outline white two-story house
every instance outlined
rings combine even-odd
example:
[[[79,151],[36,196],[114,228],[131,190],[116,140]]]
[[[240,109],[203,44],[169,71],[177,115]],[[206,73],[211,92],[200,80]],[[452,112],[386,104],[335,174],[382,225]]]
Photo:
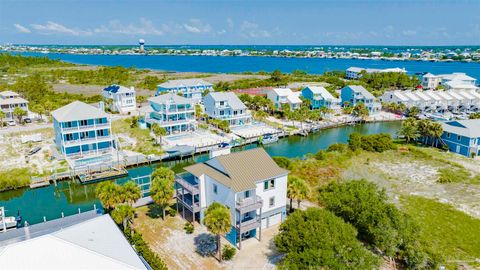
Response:
[[[195,118],[195,110],[193,100],[191,99],[180,96],[174,93],[168,93],[150,98],[148,100],[153,111],[148,115],[146,117],[146,122],[149,127],[154,123],[156,123],[165,128],[168,134],[173,134],[191,131],[195,130],[197,126],[197,122]]]
[[[116,111],[123,114],[129,113],[136,110],[136,93],[134,87],[129,88],[122,86],[113,84],[103,89],[102,94],[105,99],[111,99],[112,101],[110,108],[112,111]]]
[[[228,121],[231,126],[239,126],[251,123],[252,119],[251,113],[247,109],[247,108],[234,92],[213,92],[204,97],[205,113],[211,118]]]
[[[176,196],[179,213],[186,219],[192,221],[203,222],[204,213],[208,206],[214,202],[222,203],[230,209],[232,220],[232,230],[225,236],[229,241],[240,248],[242,240],[252,237],[261,238],[261,230],[280,223],[286,218],[287,192],[287,181],[288,171],[279,167],[263,148],[258,148],[241,152],[231,153],[229,148],[212,151],[210,160],[186,167],[186,173],[176,175]]]
[[[10,121],[14,120],[15,116],[13,112],[18,107],[27,112],[27,116],[29,112],[28,107],[28,101],[20,97],[20,95],[14,92],[10,91],[2,91],[4,92],[0,92],[0,111],[4,112],[5,116],[4,120]]]
[[[275,106],[278,110],[282,110],[282,108],[283,104],[287,104],[290,106],[290,110],[292,110],[292,111],[297,109],[301,107],[302,102],[298,95],[294,93],[291,89],[287,88],[275,88],[270,91],[267,92],[267,98],[271,100],[275,105]]]
[[[207,90],[211,92],[213,91],[213,84],[212,84],[201,79],[188,79],[170,80],[159,85],[158,84],[158,89],[156,95],[160,95],[166,92],[171,92],[176,94],[180,93],[186,98],[190,98],[196,103],[201,102],[203,93]]]

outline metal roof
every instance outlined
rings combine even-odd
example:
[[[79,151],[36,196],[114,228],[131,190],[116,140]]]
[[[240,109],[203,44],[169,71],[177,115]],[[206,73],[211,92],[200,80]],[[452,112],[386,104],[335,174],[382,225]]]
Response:
[[[319,94],[321,95],[323,99],[328,100],[334,100],[335,98],[330,92],[323,87],[319,86],[307,86],[306,88],[310,89],[314,94]]]
[[[460,120],[445,122],[441,122],[444,131],[447,132],[463,136],[470,138],[479,138],[480,136],[480,119],[470,119],[468,120]]]
[[[260,147],[255,149],[233,153],[216,157],[204,163],[201,163],[186,167],[185,170],[198,177],[205,174],[226,186],[231,188],[236,192],[240,192],[256,188],[257,182],[266,180],[288,174],[288,171],[278,166],[272,158],[268,155],[264,149]]]
[[[90,119],[95,119],[108,117],[109,115],[101,110],[93,106],[80,101],[75,101],[71,103],[56,110],[51,113],[52,115],[57,121],[62,122],[83,120]]]
[[[214,85],[204,80],[196,78],[192,78],[194,79],[188,79],[170,80],[168,81],[158,85],[159,87],[168,89],[171,88],[191,87],[194,86],[212,86]]]
[[[160,95],[149,98],[148,101],[159,104],[173,103],[178,104],[192,104],[193,102],[192,100],[178,95],[175,93],[167,93]]]
[[[226,101],[231,108],[235,110],[244,109],[246,109],[246,106],[244,104],[238,97],[235,93],[231,92],[211,92],[206,96],[210,96],[215,102]]]
[[[345,86],[349,88],[354,92],[359,93],[361,93],[365,98],[370,99],[375,99],[375,97],[367,90],[362,86],[358,85],[348,85],[350,86]],[[344,87],[342,90],[345,89]]]

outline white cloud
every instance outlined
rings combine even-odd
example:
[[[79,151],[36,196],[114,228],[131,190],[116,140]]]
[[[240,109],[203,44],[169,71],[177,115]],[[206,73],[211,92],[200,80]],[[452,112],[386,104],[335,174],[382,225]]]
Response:
[[[91,31],[87,30],[81,30],[77,29],[69,28],[63,25],[50,21],[43,25],[41,24],[30,24],[31,28],[41,33],[46,34],[56,34],[54,33],[67,34],[76,36],[85,35],[91,35],[92,33]]]
[[[19,32],[24,33],[31,33],[31,30],[24,26],[19,24],[14,24],[14,26]]]
[[[113,20],[108,23],[108,25],[103,25],[99,27],[94,29],[94,33],[110,33],[114,34],[137,35],[158,35],[156,36],[164,35],[169,29],[168,25],[164,25],[160,28],[155,27],[151,21],[144,18],[140,18],[140,24],[137,25],[133,24],[124,25],[118,20]]]
[[[402,31],[402,34],[406,36],[413,36],[417,34],[417,31],[413,30],[406,30]]]
[[[259,25],[255,23],[248,21],[243,21],[241,25],[240,24],[240,29],[241,35],[244,37],[257,38],[267,38],[271,36],[270,32],[266,30],[260,29]]]
[[[203,23],[201,20],[197,19],[190,19],[188,23],[184,23],[183,25],[186,31],[190,32],[191,33],[208,33],[212,31],[212,27],[207,23]]]

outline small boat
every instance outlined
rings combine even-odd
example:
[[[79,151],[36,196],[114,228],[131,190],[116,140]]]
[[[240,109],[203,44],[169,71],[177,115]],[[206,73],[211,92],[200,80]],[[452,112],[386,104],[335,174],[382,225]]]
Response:
[[[3,230],[3,222],[5,222],[5,225],[6,229],[15,228],[17,227],[17,219],[13,216],[7,216],[9,217],[1,218],[0,219],[0,230]]]
[[[267,133],[260,137],[260,143],[265,144],[263,145],[273,143],[278,141],[279,137],[275,135],[270,133]]]

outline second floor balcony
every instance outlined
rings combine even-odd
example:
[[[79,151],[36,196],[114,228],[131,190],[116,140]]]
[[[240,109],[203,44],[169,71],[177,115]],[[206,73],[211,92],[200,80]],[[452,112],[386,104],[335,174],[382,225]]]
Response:
[[[263,201],[261,197],[255,195],[250,197],[239,199],[236,202],[236,209],[241,213],[239,214],[245,213],[256,210],[262,207],[263,203]]]
[[[108,135],[104,136],[90,137],[87,137],[79,139],[67,140],[63,141],[63,144],[66,146],[78,145],[83,144],[99,142],[111,141],[112,140],[112,136]]]

